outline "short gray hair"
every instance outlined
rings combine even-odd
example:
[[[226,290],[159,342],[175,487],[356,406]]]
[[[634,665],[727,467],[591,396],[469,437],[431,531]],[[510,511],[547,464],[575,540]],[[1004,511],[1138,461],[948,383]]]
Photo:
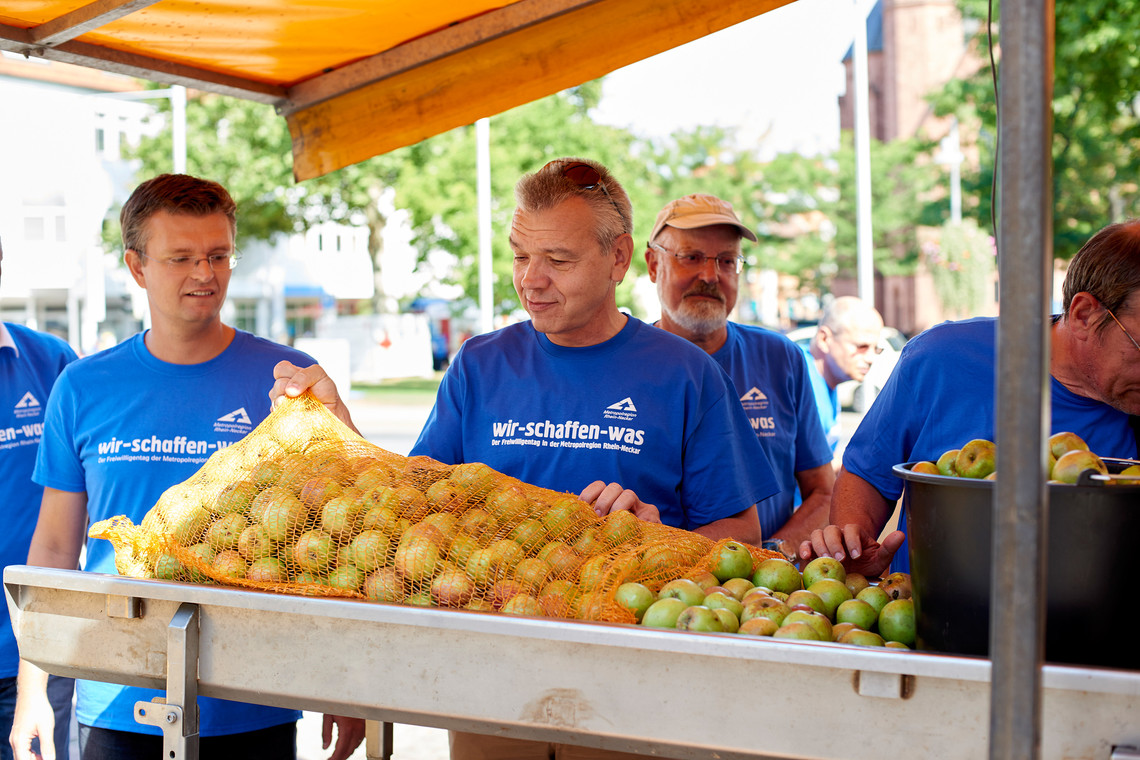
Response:
[[[534,173],[525,175],[516,183],[515,194],[518,211],[537,212],[550,209],[575,196],[583,198],[592,210],[596,221],[595,237],[603,253],[607,253],[621,234],[632,234],[632,205],[624,189],[603,165],[590,159],[567,157],[553,160]],[[565,168],[576,163],[584,164],[594,169],[599,175],[598,187],[590,188],[578,185],[563,175]]]

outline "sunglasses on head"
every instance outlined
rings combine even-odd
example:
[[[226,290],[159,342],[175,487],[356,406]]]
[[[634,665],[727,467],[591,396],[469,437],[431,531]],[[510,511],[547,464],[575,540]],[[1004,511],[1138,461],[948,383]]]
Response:
[[[571,162],[562,167],[561,172],[562,176],[581,189],[591,190],[596,188],[601,189],[624,223],[627,219],[610,194],[602,181],[600,173],[593,167],[583,162]]]

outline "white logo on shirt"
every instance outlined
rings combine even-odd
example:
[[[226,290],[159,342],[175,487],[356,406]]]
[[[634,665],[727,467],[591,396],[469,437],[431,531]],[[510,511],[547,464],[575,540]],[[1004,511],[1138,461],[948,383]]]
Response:
[[[19,409],[31,407],[39,407],[40,403],[32,393],[33,392],[28,391],[15,406],[16,409]]]
[[[756,387],[752,387],[750,390],[740,397],[741,402],[758,401],[762,401],[767,400],[767,396]]]
[[[607,419],[618,419],[626,421],[634,419],[637,414],[637,409],[630,396],[623,399],[608,406],[603,413],[603,417]]]
[[[251,420],[244,408],[240,408],[218,418],[218,422],[232,423],[249,425],[251,424]]]

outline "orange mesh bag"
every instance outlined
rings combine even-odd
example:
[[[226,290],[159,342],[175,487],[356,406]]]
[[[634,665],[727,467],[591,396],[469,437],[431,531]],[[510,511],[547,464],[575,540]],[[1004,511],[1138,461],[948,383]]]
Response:
[[[713,571],[722,544],[693,533],[644,521],[623,510],[600,518],[576,496],[533,486],[479,464],[445,465],[425,457],[405,457],[383,450],[355,434],[310,395],[282,403],[243,440],[212,455],[193,477],[168,489],[137,526],[122,516],[94,524],[89,535],[113,541],[118,572],[126,576],[198,583],[216,583],[258,590],[566,618],[634,622],[634,614],[614,600],[615,590],[624,582],[636,580],[656,592],[669,580]],[[748,546],[754,563],[777,554]]]

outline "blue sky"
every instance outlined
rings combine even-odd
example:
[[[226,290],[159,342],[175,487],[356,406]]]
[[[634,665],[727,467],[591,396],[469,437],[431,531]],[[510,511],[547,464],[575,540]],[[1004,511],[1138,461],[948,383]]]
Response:
[[[837,97],[846,90],[841,60],[851,43],[856,14],[854,0],[800,0],[730,28],[611,73],[606,80],[601,104],[595,116],[599,121],[625,127],[642,136],[664,136],[679,128],[691,129],[699,124],[737,127],[739,142],[757,148],[763,157],[790,151],[812,154],[837,148],[839,135]]]

